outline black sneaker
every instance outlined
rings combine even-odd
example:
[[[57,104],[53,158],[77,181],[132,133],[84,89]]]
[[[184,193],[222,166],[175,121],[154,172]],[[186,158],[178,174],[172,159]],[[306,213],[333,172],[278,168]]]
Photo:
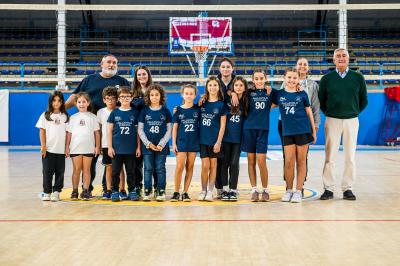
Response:
[[[238,200],[237,196],[237,192],[235,191],[231,191],[229,194],[229,200],[232,201],[237,201]]]
[[[73,190],[73,192],[71,194],[71,200],[78,200],[78,196],[79,196],[78,190]]]
[[[347,190],[343,192],[343,199],[346,200],[356,200],[356,197],[351,190]]]
[[[139,186],[138,188],[135,188],[136,193],[138,196],[139,200],[142,200],[143,196],[142,194],[142,190]]]
[[[334,196],[333,192],[329,191],[330,190],[325,190],[323,194],[321,195],[320,200],[326,200],[333,199],[333,194]]]
[[[155,201],[157,198],[159,193],[157,189],[154,189],[153,197]]]
[[[180,193],[178,192],[174,192],[170,200],[172,202],[178,202],[180,198]]]
[[[230,193],[224,190],[223,192],[222,190],[221,196],[221,200],[224,201],[229,201],[230,199]]]
[[[191,198],[189,196],[187,192],[184,192],[182,195],[182,201],[185,202],[191,202]]]
[[[81,194],[80,196],[82,200],[86,201],[90,199],[90,192],[86,189],[84,189]]]

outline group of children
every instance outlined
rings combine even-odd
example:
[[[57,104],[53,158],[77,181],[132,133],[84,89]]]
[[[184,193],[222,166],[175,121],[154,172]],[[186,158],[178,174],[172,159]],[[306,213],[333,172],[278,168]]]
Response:
[[[248,172],[252,188],[251,201],[269,201],[268,178],[266,155],[268,148],[269,120],[271,108],[278,107],[281,115],[282,129],[282,140],[284,148],[286,192],[282,198],[284,202],[301,202],[303,185],[306,174],[306,160],[309,142],[316,142],[316,130],[308,96],[304,90],[300,88],[299,72],[294,68],[285,70],[283,90],[275,90],[267,86],[267,74],[261,69],[256,69],[252,76],[253,86],[250,87],[243,77],[237,76],[233,79],[231,89],[223,88],[218,78],[212,76],[207,79],[205,90],[198,103],[194,102],[198,94],[197,87],[191,84],[182,86],[181,91],[183,103],[175,108],[172,116],[166,105],[165,91],[161,85],[151,84],[138,93],[142,96],[133,98],[138,92],[128,87],[106,87],[103,92],[103,100],[106,106],[98,111],[97,117],[89,111],[90,99],[86,93],[78,93],[75,98],[78,112],[70,117],[65,109],[63,95],[57,90],[50,96],[48,109],[40,118],[37,125],[40,129],[40,136],[43,165],[44,187],[43,200],[57,201],[63,185],[63,174],[65,166],[65,157],[72,157],[73,167],[71,199],[78,200],[78,189],[81,172],[83,176],[83,188],[80,198],[89,201],[90,166],[92,158],[101,153],[106,170],[107,191],[103,193],[103,199],[110,199],[115,202],[121,200],[120,191],[125,182],[122,168],[125,167],[126,179],[128,186],[127,199],[149,201],[153,198],[158,201],[166,201],[166,158],[170,154],[169,141],[172,134],[172,149],[176,156],[175,185],[170,201],[192,201],[189,192],[196,155],[200,151],[201,165],[201,191],[198,197],[199,201],[213,201],[215,196],[224,201],[238,201],[237,187],[239,172],[240,151],[246,152],[248,157]],[[140,156],[143,156],[144,174],[144,196],[135,186],[138,176],[134,170],[141,166]],[[262,190],[257,190],[256,163],[260,171]],[[215,192],[215,184],[218,173],[223,188]],[[294,168],[297,163],[297,183],[294,190]],[[183,170],[185,174],[182,193],[180,192]],[[53,173],[55,173],[55,185],[51,187]],[[153,195],[153,177],[156,184]],[[217,163],[221,170],[217,172]]]

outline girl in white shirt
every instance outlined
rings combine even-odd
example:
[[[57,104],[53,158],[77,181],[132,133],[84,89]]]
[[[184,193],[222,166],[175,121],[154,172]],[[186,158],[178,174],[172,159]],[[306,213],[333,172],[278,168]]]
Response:
[[[47,110],[42,114],[37,122],[36,127],[40,129],[39,137],[40,137],[43,172],[43,190],[42,201],[60,201],[60,193],[63,187],[65,166],[65,152],[66,130],[66,125],[69,119],[68,113],[66,111],[64,97],[60,91],[54,91],[49,97]],[[54,185],[52,185],[53,175],[55,176]]]
[[[66,156],[72,158],[73,166],[72,183],[73,187],[73,191],[71,195],[72,200],[78,200],[78,189],[81,172],[83,173],[83,190],[80,196],[82,200],[89,200],[90,194],[88,189],[90,184],[90,168],[93,157],[100,154],[100,129],[96,115],[88,111],[88,108],[90,104],[90,99],[88,94],[84,92],[76,94],[76,106],[79,112],[71,116],[70,121],[67,127],[66,150]]]

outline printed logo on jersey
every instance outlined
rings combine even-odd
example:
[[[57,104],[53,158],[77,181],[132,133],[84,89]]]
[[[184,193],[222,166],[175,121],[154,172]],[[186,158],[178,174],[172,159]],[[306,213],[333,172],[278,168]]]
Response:
[[[118,122],[122,120],[123,119],[119,116],[115,116],[115,122]]]
[[[194,118],[198,118],[198,113],[196,112],[194,112],[193,115]]]
[[[152,120],[152,117],[150,115],[146,115],[145,118],[146,121]]]
[[[85,126],[86,124],[85,120],[83,119],[81,119],[79,123],[80,126]]]
[[[286,98],[284,97],[280,97],[279,101],[286,101]]]
[[[213,111],[214,114],[218,114],[219,113],[219,109],[218,108],[214,108]]]
[[[55,124],[57,125],[61,124],[61,122],[59,118],[56,118],[54,121]]]
[[[181,120],[183,120],[185,118],[184,114],[181,114],[177,117]]]
[[[301,102],[301,97],[299,96],[297,96],[295,100],[295,101],[300,102]]]

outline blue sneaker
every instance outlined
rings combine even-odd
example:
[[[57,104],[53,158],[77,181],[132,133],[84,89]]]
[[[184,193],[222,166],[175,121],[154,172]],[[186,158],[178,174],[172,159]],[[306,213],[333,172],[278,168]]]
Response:
[[[138,194],[134,191],[130,192],[129,191],[128,199],[132,201],[138,201],[139,199],[139,198]]]
[[[111,191],[104,191],[102,197],[103,200],[110,200],[111,198]]]
[[[119,196],[121,199],[122,200],[127,200],[128,198],[128,196],[125,190],[121,190],[119,194]]]
[[[120,200],[120,193],[116,191],[112,192],[111,198],[112,202],[119,202]]]

